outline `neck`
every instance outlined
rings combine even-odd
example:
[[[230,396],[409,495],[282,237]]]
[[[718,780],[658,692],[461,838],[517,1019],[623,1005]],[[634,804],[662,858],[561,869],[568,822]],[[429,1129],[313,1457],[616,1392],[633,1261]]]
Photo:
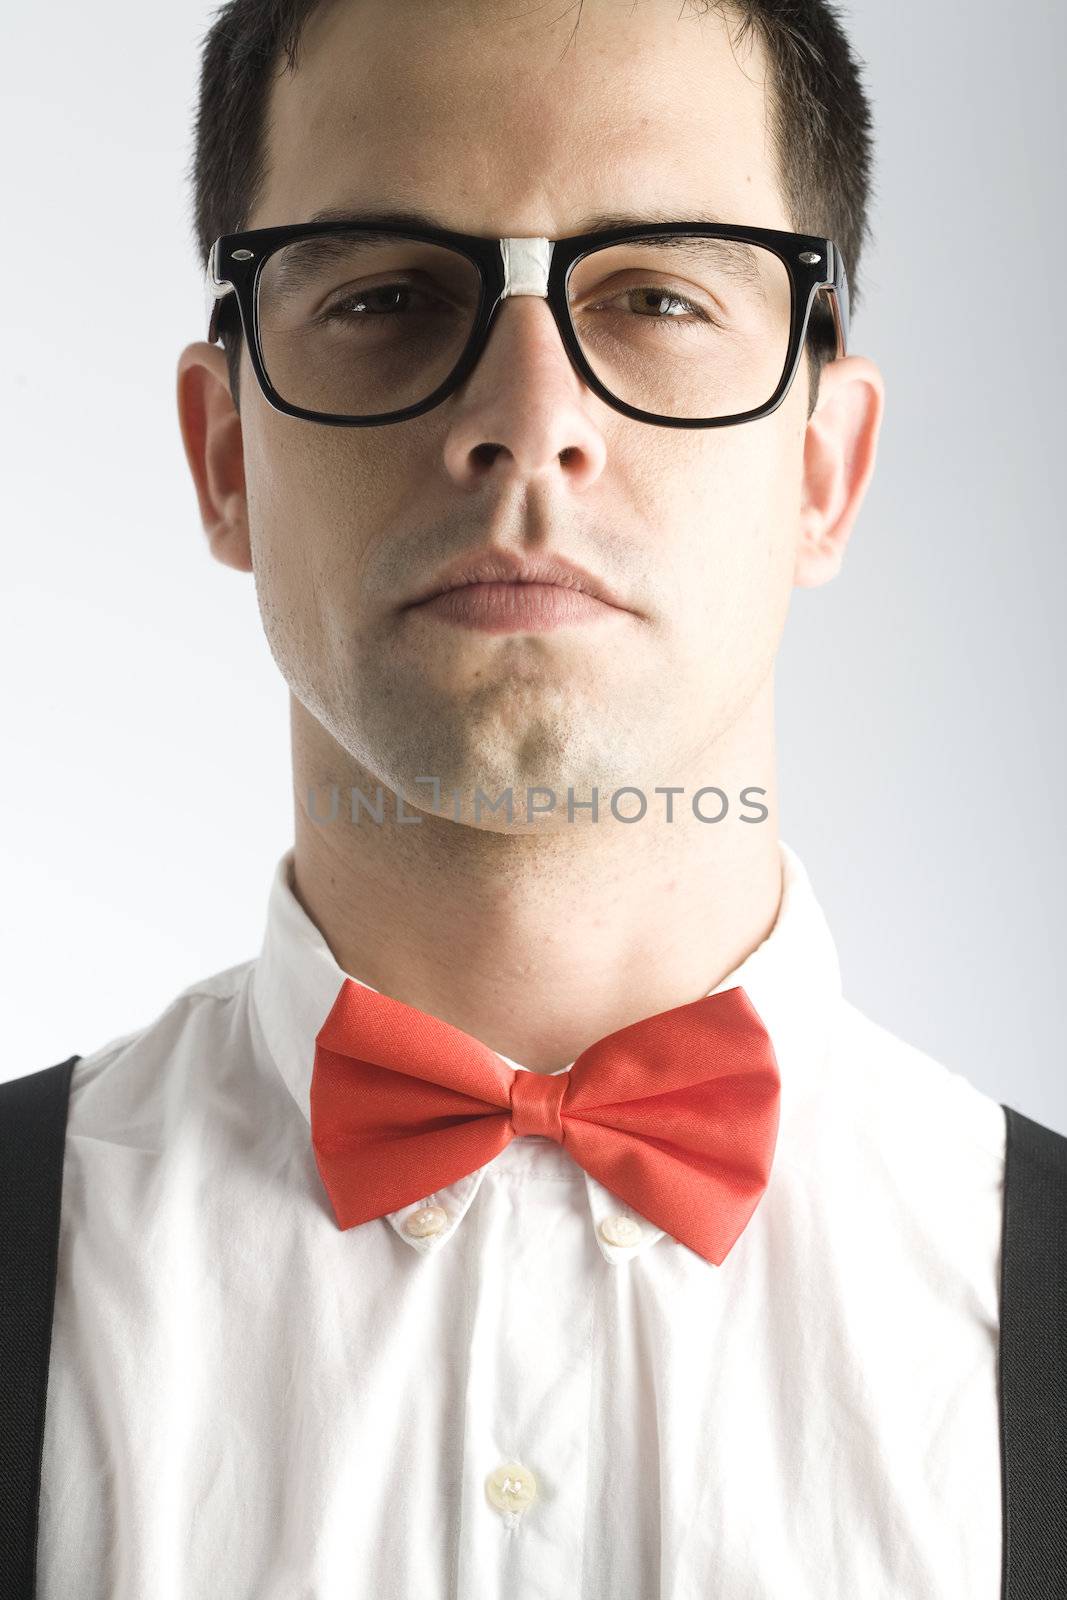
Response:
[[[646,788],[647,812],[639,822],[620,823],[610,816],[608,793],[600,796],[600,819],[511,832],[452,820],[406,803],[401,815],[422,817],[418,823],[399,823],[385,783],[385,821],[348,817],[350,788],[373,801],[379,780],[347,756],[294,697],[292,702],[295,809],[294,890],[344,971],[391,996],[450,1023],[533,1071],[555,1072],[608,1032],[706,995],[767,936],[777,918],[781,891],[770,679],[743,717],[701,755],[698,770],[679,776],[671,823],[666,821],[666,798]],[[726,792],[730,812],[717,824],[693,816],[693,795],[710,783]],[[316,817],[328,816],[333,788],[339,791],[336,819],[324,823],[307,815],[311,793]],[[716,816],[721,801],[710,793],[697,802],[707,816]],[[620,813],[638,810],[637,796],[620,796]],[[743,803],[740,792],[751,784],[767,791]],[[765,821],[748,822],[757,804],[769,808]]]

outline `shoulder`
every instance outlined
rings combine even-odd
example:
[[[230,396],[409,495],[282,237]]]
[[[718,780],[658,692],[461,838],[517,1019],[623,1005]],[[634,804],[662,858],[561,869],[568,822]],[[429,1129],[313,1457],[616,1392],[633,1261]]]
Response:
[[[867,1090],[880,1105],[908,1101],[914,1110],[924,1106],[927,1120],[937,1138],[950,1129],[953,1137],[967,1141],[1001,1167],[1008,1151],[1032,1160],[1049,1162],[1067,1172],[1067,1136],[1028,1113],[1011,1098],[1003,1101],[979,1088],[964,1071],[952,1068],[920,1048],[900,1038],[845,1000],[840,1005],[837,1051],[838,1064],[845,1070],[861,1062]]]
[[[228,1075],[238,1074],[246,1063],[250,980],[256,964],[254,958],[190,983],[149,1022],[100,1044],[75,1062],[71,1079],[68,1129],[71,1133],[108,1138],[117,1128],[138,1126],[151,1144],[205,1079],[213,1074],[221,1089]]]
[[[832,1048],[832,1063],[839,1080],[846,1077],[862,1098],[871,1119],[882,1119],[908,1138],[911,1147],[948,1148],[966,1153],[995,1173],[1002,1170],[1005,1150],[1006,1124],[1004,1104],[982,1089],[967,1075],[890,1030],[845,998],[839,1004]]]

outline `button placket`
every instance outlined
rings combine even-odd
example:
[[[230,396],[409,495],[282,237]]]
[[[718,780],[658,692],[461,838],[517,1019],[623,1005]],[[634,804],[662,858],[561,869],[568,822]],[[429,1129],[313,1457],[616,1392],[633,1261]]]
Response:
[[[552,1140],[519,1138],[508,1145],[502,1165],[489,1168],[477,1211],[479,1259],[494,1266],[473,1268],[467,1279],[468,1308],[471,1316],[465,1425],[460,1458],[470,1470],[463,1489],[468,1511],[456,1557],[456,1590],[462,1595],[571,1594],[583,1562],[588,1484],[581,1468],[587,1454],[594,1345],[595,1298],[588,1283],[590,1219],[578,1168]]]

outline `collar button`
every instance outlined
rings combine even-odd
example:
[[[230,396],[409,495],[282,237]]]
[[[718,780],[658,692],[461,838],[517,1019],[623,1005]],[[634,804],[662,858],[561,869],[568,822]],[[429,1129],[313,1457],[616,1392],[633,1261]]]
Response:
[[[415,1238],[430,1237],[440,1232],[448,1222],[448,1215],[440,1205],[432,1204],[418,1207],[404,1221],[403,1226],[406,1233]]]
[[[629,1247],[639,1243],[643,1236],[643,1230],[633,1218],[624,1214],[620,1214],[607,1217],[600,1223],[599,1230],[602,1237],[609,1244],[622,1247]]]

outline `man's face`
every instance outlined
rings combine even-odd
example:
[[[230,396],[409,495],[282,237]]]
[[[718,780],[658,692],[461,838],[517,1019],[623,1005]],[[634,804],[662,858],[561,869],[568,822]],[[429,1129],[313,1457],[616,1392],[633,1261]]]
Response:
[[[417,419],[368,429],[325,426],[281,415],[267,405],[242,354],[242,428],[252,561],[269,645],[295,696],[369,776],[425,808],[429,774],[466,793],[543,785],[587,799],[593,787],[686,783],[712,744],[740,718],[769,672],[785,620],[796,559],[808,377],[803,363],[785,403],[767,419],[720,429],[669,429],[626,418],[588,391],[570,363],[544,299],[505,299],[481,362],[459,391]],[[743,224],[790,229],[771,147],[763,51],[749,42],[735,51],[720,17],[681,15],[674,0],[648,0],[640,9],[586,0],[580,17],[466,1],[424,9],[400,0],[327,4],[305,31],[297,72],[277,77],[269,109],[268,180],[248,226],[301,222],[322,206],[421,210],[455,231],[492,236],[576,234],[595,213],[696,217],[705,213]],[[521,555],[558,554],[599,576],[628,607],[543,632],[486,632],[403,607],[449,562],[491,544]]]

